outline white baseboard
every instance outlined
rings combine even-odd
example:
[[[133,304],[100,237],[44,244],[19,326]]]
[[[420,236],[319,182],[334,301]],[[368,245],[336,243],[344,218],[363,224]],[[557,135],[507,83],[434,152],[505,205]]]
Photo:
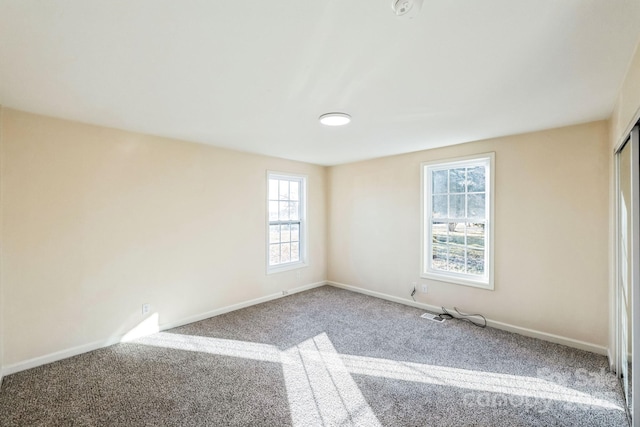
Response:
[[[188,317],[177,321],[165,323],[160,325],[160,330],[166,330],[192,323],[244,308],[273,300],[315,288],[326,285],[327,281],[322,281],[286,290],[287,294],[279,293],[273,294],[228,306],[224,307],[200,314]]]
[[[607,356],[610,370],[613,372],[617,371],[616,370],[615,368],[616,368],[613,358],[610,348],[608,348],[607,351]]]
[[[220,308],[176,321],[166,323],[159,325],[159,330],[166,330],[216,316],[233,311],[266,302],[325,285],[329,285],[429,311],[438,313],[442,311],[440,307],[417,302],[403,298],[333,281],[322,281],[294,288],[287,290],[288,294],[277,293]],[[125,334],[124,334],[70,348],[5,366],[0,373],[0,387],[2,377],[39,366],[51,363],[81,354],[116,344],[122,341]],[[487,319],[487,324],[491,327],[572,347],[608,356],[608,349],[605,347],[577,340]]]
[[[3,370],[3,375],[10,375],[25,370],[31,369],[43,365],[51,363],[71,357],[84,353],[92,351],[118,343],[120,340],[121,336],[117,336],[106,339],[92,342],[40,356],[6,366]]]
[[[603,355],[608,355],[608,348],[603,346],[598,345],[557,335],[517,326],[489,319],[487,319],[487,325],[491,327],[522,335],[539,339]],[[441,307],[431,305],[417,302],[407,299],[354,286],[332,281],[326,281],[329,285],[383,299],[437,313],[442,313]]]
[[[126,334],[121,334],[116,336],[63,350],[15,363],[4,367],[0,373],[0,377],[8,375],[54,362],[116,344],[122,341]],[[230,312],[280,298],[307,290],[326,285],[326,281],[322,281],[286,290],[288,294],[284,296],[282,292],[269,295],[224,307],[175,321],[166,323],[159,325],[159,330],[166,330]]]

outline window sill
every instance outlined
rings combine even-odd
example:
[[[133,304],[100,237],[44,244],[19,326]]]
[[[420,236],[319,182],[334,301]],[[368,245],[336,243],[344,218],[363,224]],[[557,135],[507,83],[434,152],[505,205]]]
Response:
[[[300,261],[302,262],[291,263],[270,267],[268,267],[266,273],[267,275],[279,273],[288,271],[307,267],[309,265],[305,262]]]
[[[460,285],[467,286],[493,291],[494,289],[493,280],[486,281],[469,279],[468,278],[453,276],[454,275],[436,273],[432,272],[422,273],[420,277],[422,278]]]

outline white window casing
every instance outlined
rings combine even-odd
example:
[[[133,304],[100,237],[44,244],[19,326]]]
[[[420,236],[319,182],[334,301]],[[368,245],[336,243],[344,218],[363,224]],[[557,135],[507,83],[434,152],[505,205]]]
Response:
[[[473,156],[421,163],[422,226],[421,277],[451,283],[493,290],[494,232],[494,173],[495,153],[487,153]]]
[[[307,235],[306,212],[306,176],[293,174],[268,171],[267,176],[266,262],[267,274],[281,272],[307,266]]]

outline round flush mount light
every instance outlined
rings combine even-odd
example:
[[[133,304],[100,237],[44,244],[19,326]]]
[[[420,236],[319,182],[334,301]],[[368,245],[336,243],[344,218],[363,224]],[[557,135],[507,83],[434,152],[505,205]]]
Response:
[[[347,124],[351,121],[351,117],[349,114],[338,112],[334,112],[330,113],[327,113],[320,116],[319,119],[320,123],[327,126],[342,126]]]

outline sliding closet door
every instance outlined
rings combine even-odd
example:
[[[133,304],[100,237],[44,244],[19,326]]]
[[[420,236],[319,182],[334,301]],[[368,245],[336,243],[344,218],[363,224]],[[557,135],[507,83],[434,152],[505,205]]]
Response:
[[[633,391],[638,382],[633,378],[639,375],[633,370],[635,362],[638,358],[638,348],[640,328],[638,321],[640,314],[640,291],[639,287],[640,273],[640,238],[640,155],[638,135],[638,129],[636,126],[629,138],[616,154],[617,238],[616,256],[617,260],[617,280],[616,291],[617,313],[617,365],[629,411],[634,426],[640,426],[640,417],[633,417],[634,409],[640,408],[639,404],[634,404],[639,398],[633,396]]]

